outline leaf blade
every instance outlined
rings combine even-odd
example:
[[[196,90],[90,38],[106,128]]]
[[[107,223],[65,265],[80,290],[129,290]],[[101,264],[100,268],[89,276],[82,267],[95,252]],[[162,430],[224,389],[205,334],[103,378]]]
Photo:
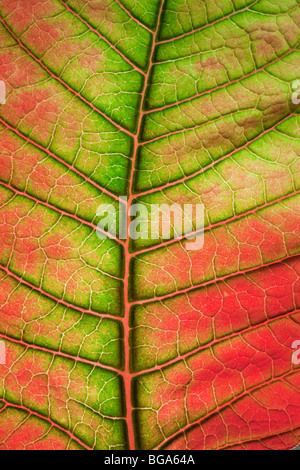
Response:
[[[297,1],[276,2],[245,0],[202,2],[164,0],[156,1],[106,0],[51,0],[35,1],[24,11],[25,1],[0,2],[0,77],[7,85],[7,100],[0,108],[0,339],[5,344],[7,364],[0,364],[0,449],[188,449],[292,449],[299,443],[299,367],[292,364],[292,344],[300,335],[299,298],[299,106],[292,102],[293,83],[299,77],[299,6]],[[173,203],[203,204],[205,213],[204,228],[194,220],[193,231],[204,235],[204,247],[197,251],[187,251],[184,237],[175,238],[173,226],[170,239],[141,240],[118,240],[119,234],[102,241],[97,236],[97,206],[111,203],[120,218],[120,196],[128,196],[128,207],[138,201],[146,205]]]

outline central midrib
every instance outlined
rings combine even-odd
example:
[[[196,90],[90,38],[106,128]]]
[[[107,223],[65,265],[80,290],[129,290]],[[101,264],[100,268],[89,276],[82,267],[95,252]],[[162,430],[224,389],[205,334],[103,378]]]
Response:
[[[130,239],[129,235],[130,217],[127,210],[127,237],[124,249],[125,257],[124,290],[124,302],[125,306],[124,323],[124,351],[125,369],[123,374],[125,390],[126,416],[129,450],[135,450],[136,444],[133,420],[132,391],[132,380],[133,376],[130,369],[130,312],[131,308],[129,276],[130,276],[130,262],[133,255],[130,252]],[[156,29],[153,33],[152,46],[147,71],[145,75],[144,84],[140,102],[140,106],[138,118],[137,130],[134,139],[134,146],[129,184],[129,196],[127,204],[127,209],[131,206],[133,199],[136,197],[133,193],[134,173],[138,150],[141,144],[140,141],[144,112],[146,93],[153,62],[153,58],[157,41],[164,4],[166,0],[161,0],[157,21]]]

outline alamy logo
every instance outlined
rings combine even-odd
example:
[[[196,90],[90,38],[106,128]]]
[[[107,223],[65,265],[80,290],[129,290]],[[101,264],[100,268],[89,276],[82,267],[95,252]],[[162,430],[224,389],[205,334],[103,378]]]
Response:
[[[201,204],[174,204],[170,205],[166,204],[151,204],[149,205],[138,203],[128,206],[126,197],[120,197],[119,210],[117,211],[114,205],[100,205],[97,210],[97,216],[100,217],[97,234],[100,239],[112,237],[124,240],[128,238],[135,240],[141,239],[146,240],[155,240],[186,239],[184,240],[186,250],[198,250],[202,248],[204,243],[204,206]]]
[[[0,104],[5,104],[6,98],[6,87],[5,82],[1,81],[0,82]]]
[[[4,342],[2,341],[0,341],[0,365],[5,365],[6,363],[6,347]]]
[[[292,100],[293,104],[297,105],[300,104],[300,80],[295,80],[292,85],[292,88],[294,92],[292,96]]]
[[[293,353],[292,358],[292,363],[295,365],[300,365],[300,341],[295,341],[292,345],[292,349],[293,349],[297,350]]]

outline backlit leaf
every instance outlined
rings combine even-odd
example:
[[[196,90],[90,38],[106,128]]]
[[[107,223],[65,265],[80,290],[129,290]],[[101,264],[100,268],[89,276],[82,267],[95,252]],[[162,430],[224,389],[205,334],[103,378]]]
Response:
[[[0,131],[0,449],[151,449],[188,450],[219,449],[292,449],[300,443],[300,369],[293,359],[295,342],[300,341],[300,204],[299,197],[300,115],[298,83],[300,79],[300,0],[0,0],[0,78],[1,82]],[[100,240],[97,226],[101,219],[97,207],[107,204],[120,220],[126,196],[128,208],[137,201],[148,207],[164,204],[201,204],[204,208],[204,228],[191,219],[191,232],[204,235],[204,246],[197,250],[188,250],[185,237],[177,237],[175,225],[168,241],[159,228],[157,237],[124,240],[119,231]]]

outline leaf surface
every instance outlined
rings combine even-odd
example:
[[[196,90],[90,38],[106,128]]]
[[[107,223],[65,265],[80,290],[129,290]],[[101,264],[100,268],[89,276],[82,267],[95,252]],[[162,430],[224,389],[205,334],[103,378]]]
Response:
[[[294,341],[300,341],[300,213],[299,194],[300,116],[293,83],[300,78],[300,8],[298,0],[64,0],[0,0],[0,78],[6,85],[6,102],[0,106],[0,339],[6,350],[5,364],[0,364],[0,449],[167,449],[171,450],[234,449],[292,449],[300,443],[300,367],[292,361]],[[128,196],[128,208],[137,201],[150,208],[154,204],[203,204],[204,228],[191,219],[191,232],[204,234],[203,249],[188,251],[185,237],[177,237],[175,225],[168,241],[159,228],[156,238],[123,239],[119,234],[101,240],[97,235],[100,204],[113,205],[119,217],[125,204],[122,196]]]

